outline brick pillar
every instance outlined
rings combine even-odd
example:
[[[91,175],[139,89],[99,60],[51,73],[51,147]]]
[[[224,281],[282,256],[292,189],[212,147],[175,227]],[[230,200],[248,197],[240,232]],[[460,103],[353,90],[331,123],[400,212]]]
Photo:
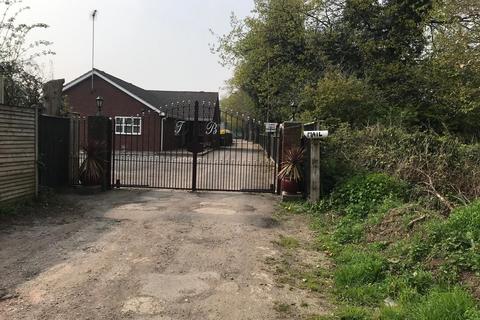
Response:
[[[293,148],[297,147],[301,147],[301,143],[303,131],[303,124],[299,122],[284,122],[281,126],[281,132],[282,132],[281,136],[280,159],[279,163],[281,163],[285,157],[286,153]],[[278,180],[279,192],[281,192],[281,182]]]
[[[101,153],[102,157],[102,161],[104,165],[104,176],[102,186],[103,190],[111,189],[111,170],[112,148],[112,121],[108,117],[100,116],[88,116],[88,143],[98,143],[102,145],[104,150]]]

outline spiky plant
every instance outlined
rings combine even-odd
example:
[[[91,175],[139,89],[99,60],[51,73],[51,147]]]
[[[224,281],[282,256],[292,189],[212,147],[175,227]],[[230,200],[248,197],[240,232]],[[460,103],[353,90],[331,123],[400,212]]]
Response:
[[[303,178],[301,166],[304,160],[305,150],[302,148],[296,147],[287,151],[285,158],[281,165],[282,168],[277,176],[281,179],[286,179],[298,182]]]
[[[79,169],[79,175],[82,185],[86,186],[90,186],[101,185],[103,177],[104,172],[104,168],[103,163],[104,163],[103,156],[105,145],[104,143],[94,142],[88,144],[88,146],[82,148],[86,156]]]

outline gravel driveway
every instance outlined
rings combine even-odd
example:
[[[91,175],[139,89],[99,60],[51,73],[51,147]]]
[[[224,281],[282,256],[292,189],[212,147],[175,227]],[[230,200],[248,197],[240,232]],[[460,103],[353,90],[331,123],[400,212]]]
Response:
[[[271,271],[266,268],[265,260],[279,253],[274,242],[286,227],[271,217],[278,199],[271,195],[122,190],[94,196],[67,196],[68,200],[77,204],[62,215],[4,227],[0,234],[0,289],[5,297],[0,302],[0,319],[243,319],[275,319],[283,317],[273,309],[277,301],[287,301],[298,304],[308,302],[312,312],[321,311],[322,306],[307,293],[276,285]]]

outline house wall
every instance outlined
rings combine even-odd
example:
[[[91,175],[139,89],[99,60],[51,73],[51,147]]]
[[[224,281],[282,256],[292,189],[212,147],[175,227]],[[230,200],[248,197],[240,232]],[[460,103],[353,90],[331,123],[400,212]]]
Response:
[[[109,83],[98,76],[94,76],[94,91],[91,90],[91,77],[70,88],[64,92],[68,99],[71,111],[83,117],[97,114],[96,99],[99,95],[105,99],[102,110],[102,115],[110,117],[114,120],[116,116],[142,116],[142,135],[115,135],[115,149],[133,151],[140,150],[158,152],[161,150],[161,117],[155,112],[143,104]],[[171,150],[177,148],[181,139],[174,136],[174,128],[175,124],[173,119],[168,119],[164,121],[164,150]],[[87,135],[80,133],[81,137]]]
[[[114,135],[116,150],[137,151],[145,151],[158,152],[162,150],[162,135],[161,133],[162,125],[164,126],[163,130],[164,134],[163,141],[163,151],[173,150],[181,146],[181,137],[174,136],[175,120],[170,118],[165,119],[162,124],[161,117],[155,114],[149,113],[142,117],[142,135]]]

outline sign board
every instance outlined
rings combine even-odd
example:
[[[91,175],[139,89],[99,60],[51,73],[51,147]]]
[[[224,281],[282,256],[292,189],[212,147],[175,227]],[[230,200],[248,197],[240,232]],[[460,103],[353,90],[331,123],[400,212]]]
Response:
[[[277,129],[278,123],[265,123],[266,132],[269,133],[275,133]]]
[[[312,140],[325,138],[328,137],[329,133],[328,131],[304,131],[304,136],[308,139],[312,139]]]

